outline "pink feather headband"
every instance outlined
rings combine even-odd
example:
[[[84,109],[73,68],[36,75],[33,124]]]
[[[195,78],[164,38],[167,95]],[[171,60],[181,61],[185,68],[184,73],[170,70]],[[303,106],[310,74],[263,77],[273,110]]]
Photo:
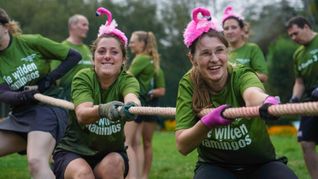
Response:
[[[117,27],[117,25],[116,21],[112,19],[112,15],[110,11],[105,8],[101,7],[99,7],[96,12],[96,15],[99,16],[103,14],[107,16],[107,20],[105,24],[106,25],[101,25],[99,29],[98,37],[99,37],[104,34],[112,34],[119,38],[124,45],[127,46],[128,42],[128,40],[124,33],[115,27]]]
[[[199,7],[192,10],[192,21],[189,23],[188,24],[185,30],[183,35],[184,39],[184,44],[189,48],[196,39],[201,36],[204,32],[208,32],[211,29],[213,29],[217,31],[220,31],[218,24],[216,19],[211,17],[210,11],[208,9],[201,7]],[[202,18],[198,18],[199,12],[202,16]]]
[[[225,10],[224,11],[222,19],[222,23],[223,25],[224,21],[231,17],[234,17],[239,19],[240,20],[244,20],[243,16],[242,16],[239,14],[234,12],[233,7],[231,6],[227,6]]]

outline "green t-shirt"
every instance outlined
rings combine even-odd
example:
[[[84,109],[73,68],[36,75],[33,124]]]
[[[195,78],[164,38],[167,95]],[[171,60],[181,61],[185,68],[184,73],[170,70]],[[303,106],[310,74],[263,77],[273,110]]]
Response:
[[[232,50],[229,55],[229,60],[232,65],[237,64],[241,64],[251,68],[256,72],[266,74],[268,73],[267,65],[265,59],[264,55],[260,48],[259,48],[257,44],[251,43],[245,43],[243,46],[237,49]]]
[[[217,163],[221,163],[225,165],[247,165],[265,162],[275,158],[275,152],[266,129],[266,125],[262,119],[258,118],[247,119],[237,118],[234,122],[227,126],[217,127],[210,130],[206,137],[197,148],[199,156],[199,160],[202,161]],[[263,85],[259,80],[254,72],[250,69],[242,66],[233,68],[229,65],[229,78],[223,90],[216,95],[213,95],[210,100],[213,107],[217,107],[223,104],[228,104],[234,107],[241,107],[245,105],[242,95],[245,90],[250,87],[256,87],[264,89]],[[199,119],[193,110],[192,105],[193,85],[190,79],[190,71],[183,76],[179,83],[176,110],[176,130],[190,128],[196,124]]]
[[[65,99],[70,100],[71,100],[71,86],[72,80],[76,73],[80,70],[84,68],[92,68],[92,57],[91,52],[88,46],[84,44],[77,45],[73,44],[66,40],[62,42],[62,43],[76,50],[80,53],[82,57],[81,61],[60,79],[59,84],[62,88],[63,86],[63,92],[64,94],[62,95]],[[52,60],[51,65],[51,70],[53,70],[58,67],[58,66],[61,62],[57,60]]]
[[[91,156],[100,153],[119,151],[124,149],[124,126],[125,122],[120,120],[116,121],[111,121],[106,118],[102,118],[92,124],[82,125],[77,122],[76,116],[74,111],[70,111],[70,118],[65,135],[61,141],[57,146],[56,150],[58,151],[62,149],[68,151],[74,152],[83,155]],[[102,104],[115,100],[119,101],[123,101],[124,96],[130,93],[136,94],[138,97],[139,89],[139,85],[137,80],[133,76],[128,74],[124,71],[122,71],[115,82],[106,90],[101,89],[95,72],[90,67],[79,71],[75,76],[72,83],[72,98],[75,106],[85,102],[91,102],[95,105]]]
[[[2,51],[0,51],[0,84],[5,83],[9,85],[12,90],[17,90],[25,86],[37,85],[35,84],[50,72],[50,59],[66,60],[65,59],[70,49],[70,48],[66,46],[46,38],[40,35],[20,35],[16,36],[11,36],[11,41],[8,47]]]
[[[153,61],[149,55],[137,55],[133,60],[131,66],[130,66],[128,71],[134,75],[138,81],[140,85],[140,95],[143,96],[147,95],[147,94],[153,87],[152,81],[155,73],[155,69],[154,66]]]
[[[165,88],[165,78],[164,73],[162,69],[163,68],[159,68],[159,69],[156,73],[155,71],[154,80],[154,88]]]
[[[305,92],[303,96],[305,99],[311,96],[311,93],[314,88],[318,87],[318,35],[316,35],[312,41],[309,44],[300,46],[295,52],[293,58],[294,56],[294,69],[296,76],[302,78],[304,83],[305,88]]]

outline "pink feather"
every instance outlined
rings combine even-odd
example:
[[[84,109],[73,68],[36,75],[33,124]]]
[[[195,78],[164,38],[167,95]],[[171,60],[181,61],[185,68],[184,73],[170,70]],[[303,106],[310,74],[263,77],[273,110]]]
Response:
[[[128,40],[124,33],[115,27],[117,27],[117,25],[116,21],[112,19],[112,15],[110,11],[105,8],[101,7],[99,7],[96,12],[96,16],[103,15],[103,14],[107,16],[107,20],[105,23],[105,25],[101,25],[99,29],[98,37],[104,34],[112,34],[119,38],[124,44],[126,47],[128,43]]]
[[[226,19],[227,20],[229,17],[235,17],[241,20],[244,20],[243,16],[238,13],[235,13],[232,6],[227,6],[225,10],[224,11],[222,19],[222,25]]]
[[[192,10],[192,18],[193,20],[189,23],[188,24],[185,30],[183,35],[184,39],[184,44],[188,47],[190,47],[193,42],[200,36],[205,32],[207,32],[211,29],[213,29],[219,31],[218,24],[215,18],[212,18],[209,10],[205,8],[201,7],[199,7]],[[202,18],[197,17],[200,13],[202,16]]]

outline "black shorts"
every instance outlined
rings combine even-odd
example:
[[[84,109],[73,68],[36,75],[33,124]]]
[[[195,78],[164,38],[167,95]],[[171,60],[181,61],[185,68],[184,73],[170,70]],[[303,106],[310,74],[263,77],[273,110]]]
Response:
[[[285,164],[281,161],[277,160],[273,160],[265,163],[251,166],[240,167],[236,166],[228,167],[222,167],[218,165],[209,163],[199,162],[197,164],[195,171],[194,179],[207,179],[215,178],[238,179],[242,179],[265,178],[273,178],[292,179],[296,179],[298,178],[292,170]]]
[[[302,116],[300,122],[300,124],[297,137],[299,142],[304,141],[308,141],[315,142],[317,145],[318,141],[318,116]]]
[[[93,156],[86,156],[77,154],[72,152],[66,151],[60,151],[55,153],[54,153],[53,157],[54,163],[53,167],[53,171],[56,177],[56,179],[63,179],[64,177],[65,170],[68,165],[71,161],[76,159],[78,158],[82,158],[89,164],[92,169],[96,168],[94,167],[108,154],[97,154]],[[126,177],[128,173],[129,169],[128,158],[127,153],[124,151],[121,151],[116,153],[118,153],[121,155],[124,161],[125,169],[124,173],[124,177]]]
[[[61,108],[48,105],[40,104],[35,104],[37,105],[25,106],[25,107],[13,110],[4,120],[0,121],[0,130],[14,132],[20,135],[26,137],[28,132],[35,131],[41,131],[50,133],[54,138],[58,142],[64,135],[67,123],[68,118],[68,114],[67,110]]]

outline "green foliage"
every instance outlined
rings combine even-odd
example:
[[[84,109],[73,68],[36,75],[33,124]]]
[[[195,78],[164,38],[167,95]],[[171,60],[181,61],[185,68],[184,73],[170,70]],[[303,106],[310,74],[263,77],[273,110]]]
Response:
[[[270,94],[280,96],[282,102],[288,102],[289,98],[291,97],[292,89],[294,83],[293,58],[293,54],[298,46],[289,39],[291,38],[287,37],[281,36],[269,46],[269,51],[267,56],[268,64],[269,75],[268,86],[268,90]]]
[[[280,97],[282,103],[287,103],[292,95],[293,84],[295,80],[294,73],[293,68],[294,70],[293,63],[293,54],[296,49],[299,46],[291,41],[289,37],[281,36],[269,46],[269,51],[267,57],[268,70],[269,72],[268,77],[268,81],[266,85],[267,92],[272,95]],[[290,124],[293,120],[297,120],[298,116],[284,116],[278,121],[269,122],[268,124]]]

